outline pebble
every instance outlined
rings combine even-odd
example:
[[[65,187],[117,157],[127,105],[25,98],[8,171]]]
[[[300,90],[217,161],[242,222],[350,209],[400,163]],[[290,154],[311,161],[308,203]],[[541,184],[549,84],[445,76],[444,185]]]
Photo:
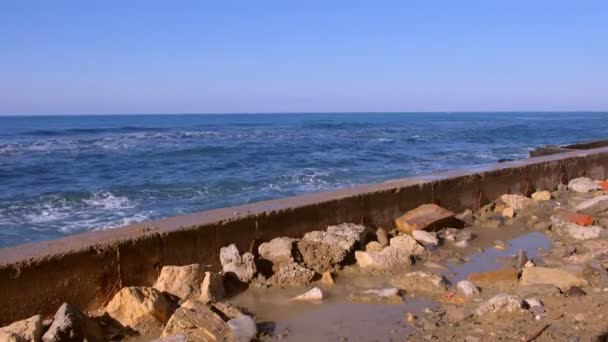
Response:
[[[316,287],[315,287],[305,293],[302,294],[293,298],[292,299],[292,300],[297,301],[319,301],[323,299],[323,294],[320,288]]]
[[[507,243],[501,240],[495,240],[494,242],[494,246],[496,249],[503,250],[508,248],[510,246]]]

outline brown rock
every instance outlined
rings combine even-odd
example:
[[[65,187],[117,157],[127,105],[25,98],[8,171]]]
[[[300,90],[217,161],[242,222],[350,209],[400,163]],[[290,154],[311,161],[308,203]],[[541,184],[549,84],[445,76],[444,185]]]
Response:
[[[523,268],[520,284],[522,286],[538,284],[549,284],[557,286],[563,292],[567,291],[572,286],[585,286],[589,284],[585,279],[579,278],[564,270],[553,268],[539,267]]]
[[[268,283],[272,285],[287,286],[300,286],[309,284],[315,275],[314,271],[307,269],[294,262],[288,263],[282,263],[273,267],[275,271],[273,275],[268,279]]]
[[[53,322],[42,338],[42,342],[79,342],[85,340],[89,342],[101,342],[105,340],[101,327],[97,323],[86,316],[82,312],[65,302],[58,310],[53,318]]]
[[[462,227],[462,222],[455,218],[455,214],[451,211],[434,204],[425,204],[407,212],[403,215],[394,220],[399,231],[410,234],[414,230],[422,230],[431,231],[449,227],[453,227],[457,228]]]
[[[160,291],[154,288],[142,287],[125,287],[116,294],[106,307],[106,312],[113,318],[126,327],[130,327],[140,332],[154,331],[160,329],[169,319],[173,311],[173,307],[171,304]]]
[[[39,341],[43,332],[42,317],[41,315],[36,315],[24,320],[15,322],[7,326],[0,328],[0,340],[5,341],[16,342]]]
[[[403,274],[399,274],[391,279],[390,283],[398,288],[403,290],[407,293],[414,292],[414,293],[418,292],[436,294],[441,294],[447,292],[447,281],[440,275],[420,271],[416,271]]]
[[[166,266],[162,267],[160,274],[153,287],[162,292],[166,292],[178,297],[182,300],[185,300],[191,298],[198,298],[200,295],[201,287],[205,274],[203,267],[199,264],[190,264],[192,265],[180,266]]]
[[[509,207],[514,209],[516,211],[524,210],[530,208],[534,208],[538,206],[537,202],[530,198],[521,195],[513,194],[505,194],[501,196],[501,200]]]
[[[196,341],[207,342],[214,342],[223,340],[231,337],[230,329],[224,320],[217,314],[204,304],[200,302],[188,301],[188,306],[183,306],[177,309],[170,318],[162,332],[161,337],[166,337],[180,334],[185,336],[187,341],[192,342]]]
[[[493,287],[502,288],[516,286],[518,282],[518,271],[514,268],[505,268],[494,271],[484,272],[475,273],[477,272],[469,273],[468,280],[482,287]]]
[[[294,260],[292,254],[293,244],[296,240],[296,239],[285,237],[279,237],[267,242],[262,244],[258,247],[258,251],[261,258],[271,261],[272,263],[289,262],[293,262]]]
[[[225,296],[225,291],[223,283],[223,277],[219,274],[211,272],[205,272],[205,273],[200,289],[200,294],[199,298],[202,302],[217,301],[223,299]]]
[[[362,268],[396,272],[409,268],[412,264],[411,255],[404,250],[394,246],[389,246],[378,252],[371,252],[355,251],[355,258],[358,265]]]
[[[508,207],[504,209],[502,213],[503,216],[509,218],[513,218],[514,216],[514,209],[510,207]]]
[[[324,272],[321,279],[321,283],[326,286],[331,286],[335,285],[335,282],[331,273],[332,272]]]

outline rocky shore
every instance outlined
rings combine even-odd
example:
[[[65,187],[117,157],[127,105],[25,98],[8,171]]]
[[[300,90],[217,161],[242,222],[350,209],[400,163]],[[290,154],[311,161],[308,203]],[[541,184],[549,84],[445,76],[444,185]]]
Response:
[[[541,189],[525,194],[505,194],[490,204],[456,213],[435,204],[422,205],[396,218],[393,227],[370,227],[357,223],[345,223],[309,232],[298,238],[280,237],[252,247],[250,251],[239,251],[234,244],[220,249],[221,272],[210,272],[204,265],[164,266],[153,287],[126,287],[121,289],[98,311],[84,313],[68,303],[61,305],[53,317],[33,316],[0,329],[0,341],[172,341],[329,340],[352,341],[381,340],[405,341],[432,340],[476,341],[507,340],[536,341],[592,341],[606,339],[608,328],[603,323],[608,315],[608,229],[608,182],[577,177],[553,191]]]

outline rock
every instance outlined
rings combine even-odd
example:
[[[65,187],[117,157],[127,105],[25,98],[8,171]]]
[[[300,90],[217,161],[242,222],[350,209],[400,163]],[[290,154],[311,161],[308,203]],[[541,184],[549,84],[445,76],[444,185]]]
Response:
[[[323,294],[320,288],[316,287],[315,287],[310,290],[300,295],[293,298],[292,299],[292,300],[297,301],[321,301],[323,298]]]
[[[254,320],[250,316],[246,315],[242,315],[242,316],[228,320],[227,324],[231,331],[233,337],[235,341],[249,342],[255,339],[257,334],[257,326]]]
[[[453,241],[455,244],[462,241],[468,242],[472,237],[470,230],[466,229],[465,229],[446,228],[440,232],[440,236],[444,239],[448,241]]]
[[[382,244],[377,241],[370,241],[366,246],[365,251],[370,252],[377,252],[381,251],[384,247]]]
[[[571,286],[565,293],[566,296],[569,297],[579,297],[586,296],[586,292],[579,287],[577,286]]]
[[[551,192],[544,190],[546,191],[537,191],[532,194],[531,197],[534,201],[539,202],[545,202],[551,200],[552,197]]]
[[[458,291],[466,297],[471,297],[476,295],[479,294],[479,289],[470,281],[466,280],[462,280],[457,283],[457,287]]]
[[[224,320],[236,318],[244,315],[243,311],[237,307],[229,303],[225,302],[216,302],[211,304],[211,309],[220,314],[220,315]],[[200,302],[191,301],[187,304],[183,304],[182,307],[186,307],[195,308]]]
[[[335,282],[331,273],[332,272],[324,272],[321,279],[321,283],[326,286],[331,286],[335,285]]]
[[[531,268],[525,268],[523,269],[520,281],[520,285],[549,284],[557,286],[563,291],[565,291],[572,286],[584,286],[588,285],[587,281],[581,278],[579,278],[564,270],[554,268],[538,267]]]
[[[608,210],[608,195],[604,195],[602,196],[594,197],[590,199],[584,201],[578,204],[573,210],[579,213],[589,215],[595,215],[599,214]]]
[[[465,225],[470,226],[473,224],[474,217],[473,212],[471,209],[467,209],[463,211],[463,212],[456,215],[456,218],[461,221],[464,222]]]
[[[294,262],[288,263],[282,263],[274,267],[275,271],[273,275],[268,279],[268,283],[272,285],[289,286],[308,285],[314,277],[315,273],[314,271],[305,268]]]
[[[510,207],[508,207],[503,210],[502,215],[503,216],[507,218],[513,218],[515,214],[514,211],[514,209]]]
[[[509,267],[494,271],[484,272],[478,272],[480,273],[473,272],[469,274],[468,279],[474,283],[479,285],[483,288],[487,286],[488,287],[497,287],[503,289],[509,288],[517,285],[518,281],[518,271],[514,268]]]
[[[378,228],[376,232],[377,241],[383,246],[387,246],[389,243],[389,237],[387,232],[382,228]]]
[[[526,298],[528,299],[524,299],[524,303],[527,305],[528,309],[535,317],[538,320],[544,315],[545,311],[543,303],[537,298]]]
[[[398,288],[403,290],[407,293],[412,292],[419,292],[435,294],[441,294],[447,291],[447,282],[443,276],[431,273],[420,271],[416,271],[403,274],[400,274],[391,278],[390,283]]]
[[[241,282],[246,283],[253,279],[257,271],[254,260],[253,254],[246,252],[241,256],[235,244],[232,244],[228,246],[220,248],[220,261],[225,275],[235,277]]]
[[[261,258],[268,260],[275,264],[283,262],[294,262],[293,256],[292,254],[293,244],[296,240],[296,239],[285,237],[279,237],[267,242],[262,244],[258,247],[258,251]]]
[[[568,235],[573,238],[579,240],[583,240],[594,239],[599,238],[602,228],[597,226],[589,226],[585,227],[571,222],[566,221],[567,217],[562,214],[558,214],[551,216],[552,228],[561,234]]]
[[[403,304],[403,298],[401,297],[399,289],[395,288],[387,288],[385,289],[374,289],[359,291],[349,295],[348,299],[352,302],[363,303],[392,304]]]
[[[0,340],[13,342],[19,342],[40,341],[43,331],[43,325],[42,323],[43,319],[41,315],[36,315],[27,319],[15,322],[7,326],[0,328]]]
[[[573,179],[568,183],[568,189],[572,190],[576,192],[586,193],[591,192],[591,191],[600,189],[600,187],[597,183],[590,179],[585,177],[581,177]]]
[[[155,288],[141,287],[125,287],[120,290],[112,299],[108,304],[105,309],[107,313],[125,327],[130,327],[142,333],[159,329],[169,320],[174,308],[161,292]]]
[[[416,241],[420,243],[424,246],[426,247],[435,248],[439,243],[439,241],[436,233],[424,231],[425,230],[415,230],[413,231],[412,232],[412,236]]]
[[[475,316],[481,317],[487,314],[492,313],[510,313],[523,312],[523,307],[521,299],[517,296],[504,294],[498,294],[487,301],[481,304],[474,312]]]
[[[528,260],[528,262],[527,260],[523,267],[534,267],[536,266],[534,262],[532,260]]]
[[[162,267],[160,274],[153,287],[162,292],[166,292],[176,296],[183,300],[191,298],[197,298],[200,296],[201,284],[205,276],[204,268],[199,264],[190,264],[192,265],[180,266],[166,266]]]
[[[462,321],[467,318],[467,314],[463,308],[450,306],[446,308],[446,317],[449,323],[458,323]]]
[[[151,340],[150,342],[188,342],[188,340],[186,336],[182,334],[178,334],[174,335],[165,337],[162,337],[158,339]]]
[[[598,260],[602,260],[608,258],[608,241],[604,240],[586,240],[581,243],[580,252],[575,249],[561,255],[565,256],[564,261],[568,263],[586,263],[592,261]],[[579,252],[575,255],[574,252]]]
[[[505,250],[505,249],[509,248],[510,245],[507,243],[501,240],[496,240],[492,243],[494,243],[494,248],[501,250]]]
[[[389,246],[378,252],[369,252],[355,251],[355,258],[359,267],[363,268],[388,271],[398,271],[408,269],[412,264],[411,255],[403,249],[393,246]]]
[[[203,302],[216,301],[222,300],[225,296],[225,291],[223,283],[223,279],[221,275],[216,273],[210,272],[205,272],[203,280],[201,284],[200,293],[199,299]]]
[[[520,270],[525,267],[525,265],[531,260],[529,260],[525,251],[521,249],[518,250],[518,251],[516,263],[516,269],[519,270]]]
[[[223,340],[232,336],[230,328],[222,318],[203,303],[194,301],[188,301],[188,305],[178,308],[169,319],[160,337],[174,336],[172,335],[181,334],[185,336],[187,341],[192,342],[198,341],[205,342],[212,342]]]
[[[329,226],[326,231],[313,231],[305,234],[304,236],[297,244],[298,249],[303,259],[304,266],[314,270],[318,273],[337,270],[339,265],[352,251],[358,243],[363,243],[365,236],[368,232],[364,226],[350,223],[344,223],[336,226]]]
[[[557,295],[561,293],[561,292],[557,286],[549,284],[533,284],[535,285],[519,286],[516,290],[516,294],[522,298],[525,298],[532,295]]]
[[[509,207],[516,211],[520,211],[528,209],[533,209],[538,206],[537,202],[530,198],[521,195],[513,194],[505,194],[500,197],[503,202]]]
[[[455,218],[455,214],[451,211],[434,204],[425,204],[407,212],[403,215],[394,220],[399,231],[410,234],[413,230],[421,230],[432,231],[447,227],[462,227],[462,222]]]
[[[51,325],[41,339],[44,342],[62,342],[81,341],[85,340],[89,342],[106,341],[101,327],[97,323],[69,304],[64,302],[55,314]]]
[[[414,238],[408,235],[399,235],[390,239],[390,246],[397,248],[411,255],[417,256],[423,254],[425,250]]]

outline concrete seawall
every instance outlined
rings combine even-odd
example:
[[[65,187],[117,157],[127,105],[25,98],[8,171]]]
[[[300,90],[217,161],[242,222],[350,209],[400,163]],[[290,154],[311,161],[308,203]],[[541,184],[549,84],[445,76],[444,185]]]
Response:
[[[300,236],[306,232],[342,222],[364,223],[371,226],[391,228],[395,217],[423,203],[436,203],[455,211],[480,207],[504,193],[531,193],[536,189],[554,189],[558,184],[579,176],[606,179],[608,175],[608,147],[604,147],[503,163],[466,170],[438,172],[424,177],[406,178],[346,189],[260,202],[236,207],[213,210],[147,222],[109,230],[80,234],[57,240],[0,249],[0,324],[3,325],[38,313],[53,314],[59,305],[66,301],[84,310],[94,310],[104,305],[119,288],[132,285],[151,285],[155,280],[161,267],[165,265],[205,264],[210,269],[218,270],[219,248],[234,242],[241,251],[257,249],[257,245],[278,236]]]

